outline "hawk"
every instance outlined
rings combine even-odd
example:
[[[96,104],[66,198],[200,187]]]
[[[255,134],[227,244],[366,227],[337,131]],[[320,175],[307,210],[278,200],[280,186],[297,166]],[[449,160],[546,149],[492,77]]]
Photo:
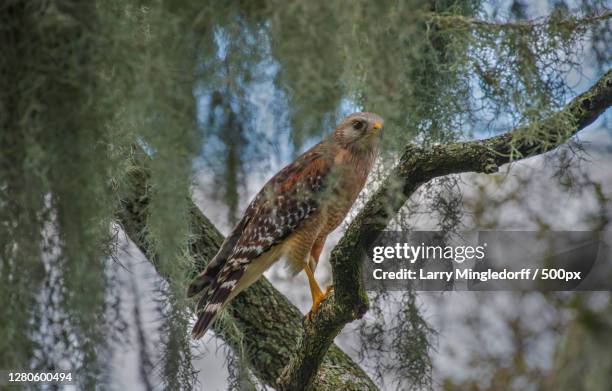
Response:
[[[188,288],[187,297],[203,292],[196,308],[198,318],[192,330],[192,338],[197,339],[204,335],[217,318],[224,307],[239,293],[255,282],[270,266],[281,258],[285,258],[293,276],[304,270],[308,278],[313,303],[310,314],[314,314],[330,288],[323,292],[313,276],[326,238],[345,218],[363,187],[375,159],[380,131],[383,125],[381,117],[373,113],[357,112],[344,118],[331,135],[307,151],[272,177],[264,186],[247,208],[242,218],[221,246],[217,254],[202,272],[197,275]]]

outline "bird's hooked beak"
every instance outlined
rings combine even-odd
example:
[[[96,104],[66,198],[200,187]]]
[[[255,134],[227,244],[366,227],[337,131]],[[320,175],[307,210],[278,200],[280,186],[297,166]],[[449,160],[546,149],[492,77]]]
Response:
[[[371,126],[370,130],[367,131],[367,137],[365,137],[368,143],[373,143],[375,146],[378,142],[378,140],[382,134],[382,131],[383,125],[382,121],[375,121]]]

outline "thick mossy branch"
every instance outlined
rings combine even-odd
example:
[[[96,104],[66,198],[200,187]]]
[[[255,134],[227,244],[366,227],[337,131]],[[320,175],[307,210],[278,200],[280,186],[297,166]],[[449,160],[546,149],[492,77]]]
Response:
[[[598,82],[587,91],[574,99],[562,110],[535,124],[484,140],[451,143],[430,148],[421,148],[410,145],[406,147],[399,162],[380,188],[374,194],[352,222],[331,255],[330,261],[332,266],[334,291],[321,305],[312,320],[306,321],[299,348],[279,378],[279,389],[286,390],[317,389],[313,381],[317,373],[318,363],[322,362],[328,348],[338,334],[347,323],[363,316],[368,307],[367,296],[364,290],[362,276],[362,264],[366,250],[414,192],[423,184],[437,177],[466,172],[493,173],[503,164],[544,153],[558,147],[579,131],[591,123],[612,104],[612,71],[608,71]]]
[[[232,327],[223,327],[221,322],[217,322],[214,331],[223,338],[234,351],[246,353],[247,365],[262,382],[273,387],[286,364],[293,355],[300,353],[296,350],[302,327],[303,314],[268,282],[263,276],[259,281],[238,296],[228,307],[228,311],[231,316]],[[153,247],[147,240],[147,223],[150,195],[150,177],[146,162],[149,159],[135,148],[134,167],[130,173],[129,179],[133,190],[131,194],[122,195],[117,217],[127,234],[166,279],[172,277],[163,274]],[[322,362],[318,361],[316,365],[319,369],[316,377],[311,381],[316,390],[376,390],[376,386],[362,369],[330,341],[324,348],[329,351]],[[223,236],[206,217],[195,204],[191,203],[189,211],[190,218],[191,240],[189,244],[190,254],[195,261],[194,270],[201,270],[216,253],[223,240]]]

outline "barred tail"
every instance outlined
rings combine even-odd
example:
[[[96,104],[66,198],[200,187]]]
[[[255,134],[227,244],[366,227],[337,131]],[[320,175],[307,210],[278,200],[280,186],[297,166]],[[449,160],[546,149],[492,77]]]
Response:
[[[200,339],[214,323],[220,314],[223,307],[216,308],[214,309],[207,306],[202,313],[200,313],[198,318],[192,329],[192,339]]]
[[[217,280],[215,286],[211,287],[211,294],[204,295],[198,302],[196,307],[196,311],[198,318],[192,330],[192,339],[200,339],[212,325],[218,317],[225,306],[235,295],[231,295],[237,283],[242,274],[242,270],[237,270],[232,273],[221,283]]]

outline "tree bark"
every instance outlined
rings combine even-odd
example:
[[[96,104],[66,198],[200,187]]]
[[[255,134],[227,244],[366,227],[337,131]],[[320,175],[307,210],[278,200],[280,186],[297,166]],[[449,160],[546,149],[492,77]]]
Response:
[[[227,309],[236,327],[222,328],[217,321],[214,330],[235,352],[246,352],[247,365],[262,382],[276,388],[276,380],[296,350],[302,327],[303,314],[263,276],[248,289],[236,297],[230,304]],[[146,225],[150,192],[149,173],[146,162],[148,158],[138,148],[134,148],[134,168],[130,171],[129,180],[133,190],[131,194],[122,196],[117,214],[118,220],[129,237],[155,266],[159,259],[147,241]],[[328,346],[329,350],[320,364],[320,369],[311,381],[316,390],[377,390],[376,386],[363,370],[335,345]],[[201,270],[216,253],[223,240],[223,236],[193,202],[190,207],[190,229],[193,240],[189,244],[189,250],[196,263],[194,270]],[[170,277],[162,275],[166,280]]]
[[[305,322],[300,344],[279,380],[279,389],[291,391],[316,388],[314,382],[318,368],[333,340],[347,323],[359,318],[367,311],[368,301],[362,278],[362,263],[365,256],[365,251],[414,192],[423,184],[437,177],[464,172],[492,173],[497,171],[501,165],[547,152],[558,147],[579,131],[591,123],[612,104],[612,69],[588,90],[575,98],[562,110],[537,123],[483,140],[451,143],[430,148],[422,148],[411,145],[407,146],[399,161],[383,184],[377,190],[352,222],[331,255],[330,262],[332,267],[334,291],[321,305],[313,318]],[[538,137],[532,137],[535,130]]]

